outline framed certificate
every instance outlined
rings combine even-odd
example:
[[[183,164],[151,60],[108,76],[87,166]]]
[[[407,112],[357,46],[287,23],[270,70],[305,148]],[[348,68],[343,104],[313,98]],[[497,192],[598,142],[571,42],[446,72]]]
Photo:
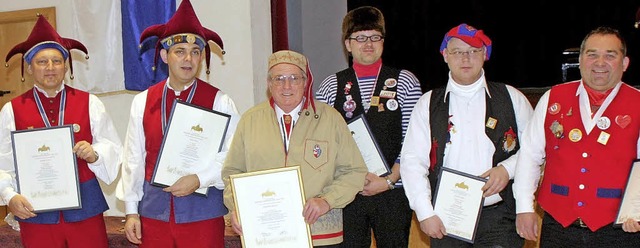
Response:
[[[68,125],[59,126],[15,131],[11,132],[11,137],[17,185],[17,191],[31,203],[36,213],[42,212],[82,208],[76,156],[73,151],[74,141],[72,126]]]
[[[372,134],[369,126],[363,115],[359,115],[349,122],[348,126],[355,141],[362,155],[369,172],[370,172],[379,176],[385,176],[391,172],[384,156]]]
[[[640,160],[635,160],[632,165],[621,203],[615,222],[613,224],[614,226],[619,227],[629,218],[640,221]]]
[[[214,163],[216,154],[221,150],[229,123],[230,119],[230,115],[181,101],[175,101],[171,113],[169,122],[167,126],[153,174],[151,184],[156,186],[165,187],[170,186],[183,176],[193,174],[205,170]],[[195,193],[206,196],[208,188],[202,187],[195,191]]]
[[[441,167],[437,188],[434,195],[434,211],[442,221],[445,227],[448,236],[468,242],[473,244],[477,226],[479,220],[484,201],[483,192],[481,189],[487,180],[487,179],[475,176],[446,167]]]
[[[247,248],[262,247],[286,248],[313,247],[309,225],[305,222],[302,214],[305,202],[304,193],[299,166],[288,167],[231,175],[230,179],[235,205],[235,211],[243,232],[241,239],[243,247]]]

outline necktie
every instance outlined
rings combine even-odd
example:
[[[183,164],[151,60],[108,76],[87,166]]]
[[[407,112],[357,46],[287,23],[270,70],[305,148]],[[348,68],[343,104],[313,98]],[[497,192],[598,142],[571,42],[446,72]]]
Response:
[[[283,116],[283,120],[285,125],[285,129],[287,137],[287,139],[290,135],[291,131],[292,118],[291,115],[287,114],[284,114]]]

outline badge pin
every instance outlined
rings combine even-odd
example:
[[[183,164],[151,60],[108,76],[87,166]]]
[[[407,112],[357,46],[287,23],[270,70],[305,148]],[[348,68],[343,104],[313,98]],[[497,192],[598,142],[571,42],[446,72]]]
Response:
[[[378,112],[383,112],[385,109],[383,104],[379,104],[378,107]]]
[[[497,119],[490,117],[489,117],[486,122],[485,126],[492,129],[495,129],[496,126],[498,121]]]
[[[572,116],[572,108],[571,106],[569,110],[566,115],[567,116]]]
[[[549,113],[552,115],[558,114],[560,112],[561,108],[561,107],[559,103],[553,103],[548,109]]]
[[[389,88],[392,88],[396,86],[397,84],[397,80],[393,78],[390,78],[385,80],[385,86]]]
[[[382,90],[379,95],[380,95],[381,98],[386,98],[390,99],[395,98],[396,94],[396,92],[392,91],[390,91]]]
[[[317,158],[322,154],[322,150],[318,144],[316,144],[313,149],[313,154],[315,158]]]
[[[191,34],[188,34],[186,37],[187,42],[190,44],[194,44],[196,42],[196,38],[195,35]]]
[[[352,96],[348,95],[346,97],[347,100],[344,102],[343,106],[343,110],[346,112],[353,112],[356,108],[356,104],[354,100],[353,101]]]
[[[631,117],[628,115],[618,115],[617,117],[616,115],[615,121],[617,125],[624,129],[625,128],[629,125],[631,121]]]
[[[554,120],[554,121],[549,128],[556,138],[562,138],[563,136],[563,128],[562,124],[561,124],[556,120]]]
[[[569,138],[572,142],[576,142],[580,141],[582,137],[582,133],[580,129],[574,128],[569,133]]]
[[[372,96],[370,103],[371,106],[378,106],[380,101],[380,97],[376,96]]]
[[[81,129],[79,124],[75,123],[73,125],[73,131],[74,133],[78,133],[80,130]]]
[[[394,99],[389,99],[388,101],[387,99],[386,105],[387,109],[392,110],[390,111],[394,111],[397,110],[399,105],[398,106],[398,102]]]
[[[510,152],[514,150],[516,146],[517,142],[517,136],[512,127],[510,127],[507,132],[503,135],[503,141],[502,148],[503,146],[503,151],[508,152]]]
[[[601,132],[597,140],[597,142],[603,145],[606,145],[608,141],[609,137],[610,139],[610,134],[606,132],[602,131]]]
[[[344,93],[346,95],[348,95],[352,86],[352,82],[347,82],[346,86],[345,84]]]
[[[609,128],[611,124],[611,122],[609,118],[605,116],[603,116],[598,119],[596,123],[598,128],[602,130],[605,130]]]

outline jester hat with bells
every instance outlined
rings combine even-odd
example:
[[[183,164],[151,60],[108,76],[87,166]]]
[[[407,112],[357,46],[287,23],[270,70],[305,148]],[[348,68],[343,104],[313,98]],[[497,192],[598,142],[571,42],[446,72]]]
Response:
[[[5,67],[9,67],[8,62],[10,58],[19,53],[22,54],[23,60],[21,63],[21,81],[24,82],[24,61],[30,64],[34,56],[42,49],[53,48],[59,50],[62,54],[65,60],[69,59],[70,78],[74,80],[72,58],[70,55],[70,49],[77,49],[82,51],[86,54],[85,58],[89,59],[87,48],[77,40],[61,37],[50,24],[43,15],[39,15],[38,19],[32,31],[26,41],[18,44],[11,49],[6,56],[5,61]]]
[[[197,44],[201,49],[205,48],[206,54],[206,73],[210,74],[209,66],[210,64],[210,56],[211,50],[208,41],[213,41],[218,45],[224,54],[222,39],[217,33],[202,26],[196,15],[192,5],[189,0],[183,0],[173,16],[166,24],[158,24],[150,26],[143,31],[140,37],[140,43],[141,53],[145,50],[144,42],[146,39],[154,36],[158,38],[155,47],[154,63],[153,70],[155,70],[160,49],[164,49],[168,51],[171,46],[180,43],[184,43]]]
[[[305,115],[309,115],[308,107],[310,106],[313,110],[315,119],[318,119],[319,117],[316,113],[315,103],[314,102],[313,83],[313,76],[310,69],[308,59],[303,55],[297,52],[289,50],[282,50],[274,53],[269,56],[268,63],[268,68],[269,70],[276,65],[284,63],[291,64],[296,66],[302,70],[306,75],[305,89],[304,96],[304,103],[302,109],[305,110]],[[273,105],[273,99],[270,99],[270,100]]]

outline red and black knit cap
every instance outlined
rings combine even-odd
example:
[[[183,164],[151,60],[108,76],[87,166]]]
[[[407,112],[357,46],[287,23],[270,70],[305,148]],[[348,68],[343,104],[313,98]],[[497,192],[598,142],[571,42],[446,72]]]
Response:
[[[313,76],[310,69],[308,59],[303,55],[297,52],[289,50],[280,50],[270,55],[268,61],[268,68],[269,70],[276,65],[284,63],[295,65],[299,68],[306,74],[305,91],[304,95],[305,99],[302,109],[305,110],[310,106],[312,107],[314,114],[314,118],[319,118],[316,112],[315,104],[314,102],[315,96],[313,92]],[[309,115],[308,111],[304,114]]]
[[[44,16],[40,15],[32,31],[26,41],[18,44],[11,49],[6,56],[5,61],[5,67],[8,67],[8,62],[10,58],[17,54],[22,54],[23,60],[21,64],[21,70],[22,80],[24,83],[24,61],[30,64],[34,56],[42,49],[53,48],[59,50],[62,54],[65,60],[69,59],[70,78],[73,79],[73,67],[72,58],[69,54],[71,49],[77,49],[83,51],[86,55],[85,59],[89,59],[87,48],[77,40],[61,37],[49,23]]]
[[[140,37],[141,45],[148,38],[156,36],[158,40],[155,47],[154,68],[157,63],[159,52],[161,48],[167,50],[172,46],[179,43],[184,43],[197,44],[201,49],[204,48],[206,52],[206,73],[209,74],[210,56],[211,50],[208,41],[213,41],[223,50],[222,53],[224,54],[222,38],[215,32],[202,26],[196,15],[192,5],[189,0],[183,0],[173,16],[166,24],[159,24],[150,26],[143,31]]]

